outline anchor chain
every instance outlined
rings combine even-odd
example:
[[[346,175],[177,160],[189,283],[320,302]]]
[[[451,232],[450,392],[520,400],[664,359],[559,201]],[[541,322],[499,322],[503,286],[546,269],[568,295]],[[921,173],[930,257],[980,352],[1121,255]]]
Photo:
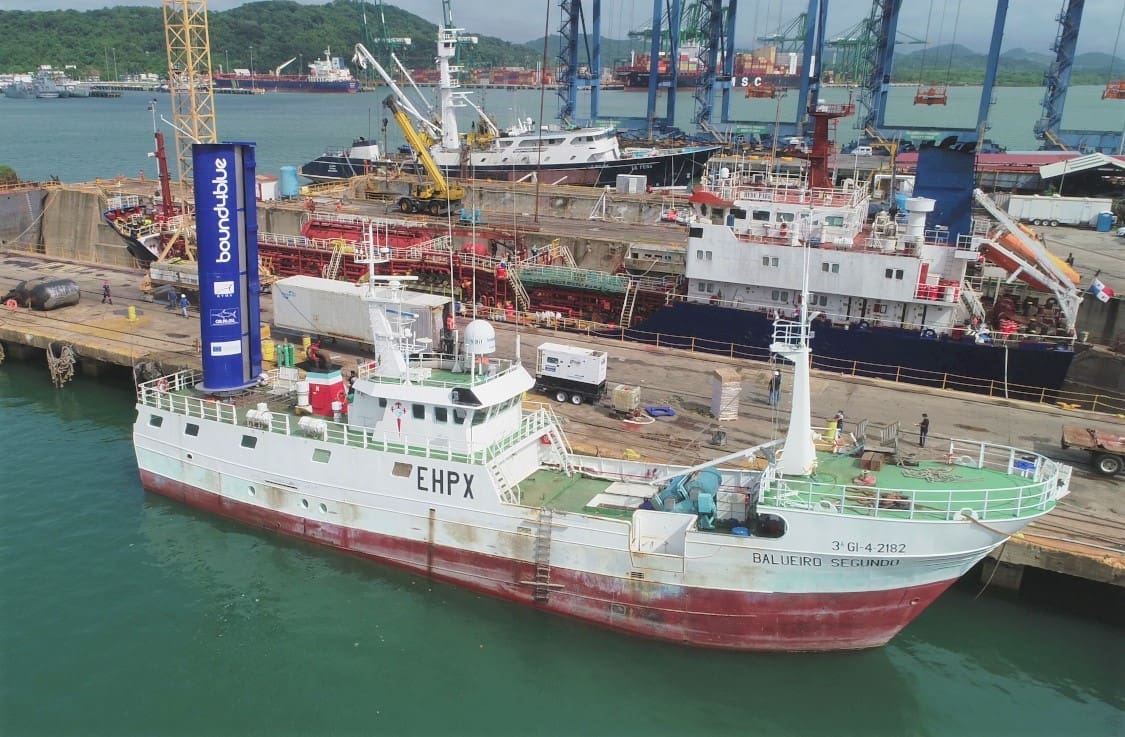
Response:
[[[73,379],[76,358],[72,347],[68,344],[63,344],[56,357],[53,343],[51,342],[46,353],[49,371],[53,382],[57,388],[61,388]]]

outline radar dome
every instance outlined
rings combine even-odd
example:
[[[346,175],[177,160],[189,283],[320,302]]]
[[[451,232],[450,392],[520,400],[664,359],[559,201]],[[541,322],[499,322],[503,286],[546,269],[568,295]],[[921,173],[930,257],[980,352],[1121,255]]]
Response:
[[[496,349],[495,331],[492,325],[484,320],[477,319],[470,322],[464,330],[464,347],[466,353],[474,355],[482,355],[494,353]]]

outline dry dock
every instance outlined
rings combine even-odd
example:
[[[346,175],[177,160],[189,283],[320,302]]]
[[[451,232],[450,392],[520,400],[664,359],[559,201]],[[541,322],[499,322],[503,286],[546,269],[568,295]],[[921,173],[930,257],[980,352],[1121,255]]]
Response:
[[[901,448],[941,458],[943,440],[950,437],[989,439],[1032,450],[1074,465],[1072,493],[1051,513],[997,551],[1001,566],[985,565],[982,576],[992,585],[1018,589],[1025,567],[1043,570],[1125,588],[1125,519],[1120,481],[1095,475],[1087,468],[1085,452],[1060,448],[1061,425],[1086,422],[1108,429],[1125,429],[1119,417],[859,378],[815,372],[812,383],[814,420],[826,421],[842,408],[850,423],[865,419],[876,425],[901,424]],[[691,464],[782,435],[784,418],[764,402],[768,365],[621,342],[603,341],[532,327],[519,327],[525,357],[540,341],[599,342],[610,354],[609,383],[640,385],[644,405],[670,405],[677,414],[632,431],[608,406],[557,406],[571,440],[583,453],[624,454]],[[137,363],[156,362],[164,367],[199,366],[197,312],[185,321],[177,311],[146,300],[140,289],[143,274],[135,268],[72,263],[20,251],[0,250],[0,289],[6,290],[21,280],[46,276],[74,278],[84,292],[79,305],[45,313],[0,309],[0,344],[8,360],[23,358],[42,362],[44,348],[71,345],[78,370],[93,375],[107,370],[128,373]],[[720,367],[738,371],[742,382],[738,419],[717,423],[709,414],[713,372]],[[923,411],[933,420],[929,445],[918,449],[913,426]],[[517,327],[499,323],[499,352],[512,353]],[[114,305],[99,304],[102,279],[110,281]],[[339,346],[339,361],[349,363],[357,353]],[[263,299],[263,321],[271,320],[272,304],[268,296]],[[725,443],[715,446],[717,429],[725,433]]]

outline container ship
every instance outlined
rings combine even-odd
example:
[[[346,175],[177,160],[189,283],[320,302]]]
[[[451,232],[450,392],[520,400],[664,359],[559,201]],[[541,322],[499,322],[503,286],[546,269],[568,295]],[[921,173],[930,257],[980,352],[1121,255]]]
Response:
[[[271,73],[253,73],[247,69],[235,69],[231,72],[221,72],[213,74],[213,86],[217,89],[248,89],[272,92],[339,93],[357,93],[360,89],[359,82],[355,79],[342,58],[331,56],[330,49],[326,49],[324,58],[308,63],[309,74],[305,75],[298,74],[282,75],[282,70],[297,59],[295,57],[278,67]]]

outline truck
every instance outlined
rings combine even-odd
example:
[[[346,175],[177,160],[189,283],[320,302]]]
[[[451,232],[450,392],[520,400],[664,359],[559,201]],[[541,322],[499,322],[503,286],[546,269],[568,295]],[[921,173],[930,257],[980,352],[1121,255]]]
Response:
[[[1102,198],[1072,197],[1011,194],[1007,208],[1009,215],[1014,219],[1037,226],[1044,225],[1056,226],[1061,224],[1074,226],[1095,227],[1100,213],[1112,210],[1112,199]]]
[[[1125,465],[1125,435],[1078,426],[1064,426],[1062,430],[1061,448],[1076,448],[1088,451],[1091,455],[1091,465],[1094,471],[1102,475],[1111,476],[1120,473]]]
[[[536,373],[536,390],[555,398],[559,402],[569,401],[575,405],[580,405],[587,401],[595,404],[606,395],[606,373],[608,360],[606,352],[564,344],[544,343],[537,348]]]

